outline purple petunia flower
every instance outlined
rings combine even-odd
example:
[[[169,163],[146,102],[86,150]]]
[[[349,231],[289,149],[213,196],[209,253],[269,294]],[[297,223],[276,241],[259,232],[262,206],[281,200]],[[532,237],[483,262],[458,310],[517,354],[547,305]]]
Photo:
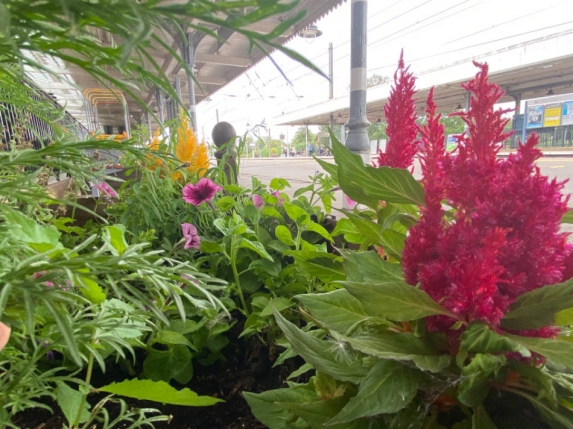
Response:
[[[258,208],[259,209],[263,206],[264,202],[263,198],[259,195],[254,194],[252,198],[254,206]]]
[[[278,201],[277,206],[281,206],[283,204],[284,200],[284,199],[280,197],[280,192],[278,191],[274,191],[276,192],[271,193],[271,195],[278,198]]]
[[[182,192],[183,198],[187,203],[198,206],[204,202],[210,202],[213,198],[216,192],[222,189],[220,186],[216,185],[213,181],[208,178],[201,178],[195,185],[189,184],[184,187]]]
[[[201,241],[200,237],[197,233],[197,229],[193,224],[186,223],[181,224],[183,236],[186,241],[184,247],[186,250],[190,248],[200,249],[200,241]]]

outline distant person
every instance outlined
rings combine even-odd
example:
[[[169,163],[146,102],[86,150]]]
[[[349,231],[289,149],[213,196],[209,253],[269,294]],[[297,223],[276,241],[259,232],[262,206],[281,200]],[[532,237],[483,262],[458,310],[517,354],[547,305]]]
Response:
[[[285,158],[288,157],[288,152],[286,147],[284,148],[283,149],[283,155]]]
[[[296,155],[296,153],[294,148],[295,147],[291,148],[291,157],[295,157]]]
[[[315,148],[313,144],[310,144],[308,148],[308,155],[312,157],[313,155],[314,157]]]
[[[219,122],[214,127],[212,131],[212,138],[214,143],[218,149],[214,154],[219,166],[221,162],[225,163],[223,170],[228,184],[237,184],[237,154],[235,148],[235,141],[237,137],[234,127],[229,122]]]

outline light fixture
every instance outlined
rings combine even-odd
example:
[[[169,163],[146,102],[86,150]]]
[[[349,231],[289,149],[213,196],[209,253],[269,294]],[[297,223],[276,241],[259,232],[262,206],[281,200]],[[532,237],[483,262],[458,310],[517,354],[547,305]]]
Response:
[[[550,89],[548,90],[546,95],[548,96],[553,95],[554,95],[554,90],[553,92],[552,88],[548,88]]]
[[[381,118],[378,118],[377,123],[381,123]]]
[[[456,108],[457,110],[461,110],[463,108],[461,103],[458,103]]]
[[[300,31],[299,36],[306,39],[314,39],[321,36],[323,34],[321,30],[320,31],[316,25],[311,25],[306,28]]]

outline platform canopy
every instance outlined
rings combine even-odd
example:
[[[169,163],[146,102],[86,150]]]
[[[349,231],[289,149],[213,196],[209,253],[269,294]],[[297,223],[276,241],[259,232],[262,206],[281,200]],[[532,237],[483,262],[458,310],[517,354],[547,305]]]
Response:
[[[553,95],[565,94],[573,92],[573,55],[568,55],[544,59],[540,61],[530,61],[528,47],[518,60],[511,60],[501,54],[477,59],[490,64],[490,81],[500,86],[506,93],[500,102],[512,102]],[[475,76],[477,70],[470,58],[458,63],[416,73],[417,81],[417,115],[424,115],[425,104],[430,88],[434,86],[434,98],[439,112],[450,112],[464,108],[466,103],[466,92],[460,85]],[[349,95],[333,99],[295,111],[285,113],[273,119],[277,125],[329,125],[331,113],[335,124],[341,125],[347,122],[349,115]],[[387,102],[391,87],[391,82],[385,84],[369,88],[367,95],[367,117],[371,123],[385,118],[383,106]],[[568,36],[569,41],[564,39],[559,43],[573,43],[573,38]]]
[[[193,33],[195,49],[195,91],[197,103],[213,94],[263,59],[267,54],[256,47],[251,49],[248,39],[243,35],[223,26],[210,25],[211,35],[197,32]],[[39,61],[58,74],[59,78],[55,78],[49,74],[34,70],[29,70],[28,75],[40,88],[54,96],[59,103],[65,106],[67,111],[85,125],[86,119],[83,93],[84,89],[102,87],[93,77],[80,68],[64,63],[60,60],[37,53],[30,53]],[[270,33],[281,23],[290,19],[305,11],[304,17],[275,37],[271,41],[283,45],[302,31],[340,5],[346,0],[301,0],[296,6],[287,12],[244,26],[248,30],[260,33]],[[182,101],[185,106],[189,106],[189,101],[186,72],[166,49],[158,43],[153,42],[152,56],[174,85],[177,76],[180,77]],[[165,27],[164,31],[154,30],[168,46],[183,57],[178,40],[178,32]],[[126,95],[132,124],[145,122],[144,109],[131,98]],[[145,88],[140,97],[154,112],[158,111],[154,88]],[[98,31],[94,35],[103,46],[119,45],[121,41],[110,39],[108,32]],[[119,107],[106,106],[99,116],[122,119],[123,115]],[[180,0],[166,0],[166,2],[180,2]]]

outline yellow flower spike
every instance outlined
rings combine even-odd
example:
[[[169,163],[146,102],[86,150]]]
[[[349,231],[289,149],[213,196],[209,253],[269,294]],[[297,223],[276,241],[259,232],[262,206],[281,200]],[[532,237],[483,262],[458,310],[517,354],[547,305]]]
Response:
[[[160,138],[159,140],[160,129],[158,128],[155,132],[151,141],[147,146],[150,150],[158,151],[160,146]],[[163,165],[163,160],[159,158],[148,155],[148,167],[153,170]]]
[[[179,166],[189,173],[193,173],[202,178],[209,166],[209,162],[207,150],[207,146],[203,143],[197,145],[197,139],[190,124],[189,119],[182,113],[177,132],[177,146],[175,151],[175,155],[181,165]],[[183,178],[181,171],[174,171],[171,177],[175,180],[179,180]]]

